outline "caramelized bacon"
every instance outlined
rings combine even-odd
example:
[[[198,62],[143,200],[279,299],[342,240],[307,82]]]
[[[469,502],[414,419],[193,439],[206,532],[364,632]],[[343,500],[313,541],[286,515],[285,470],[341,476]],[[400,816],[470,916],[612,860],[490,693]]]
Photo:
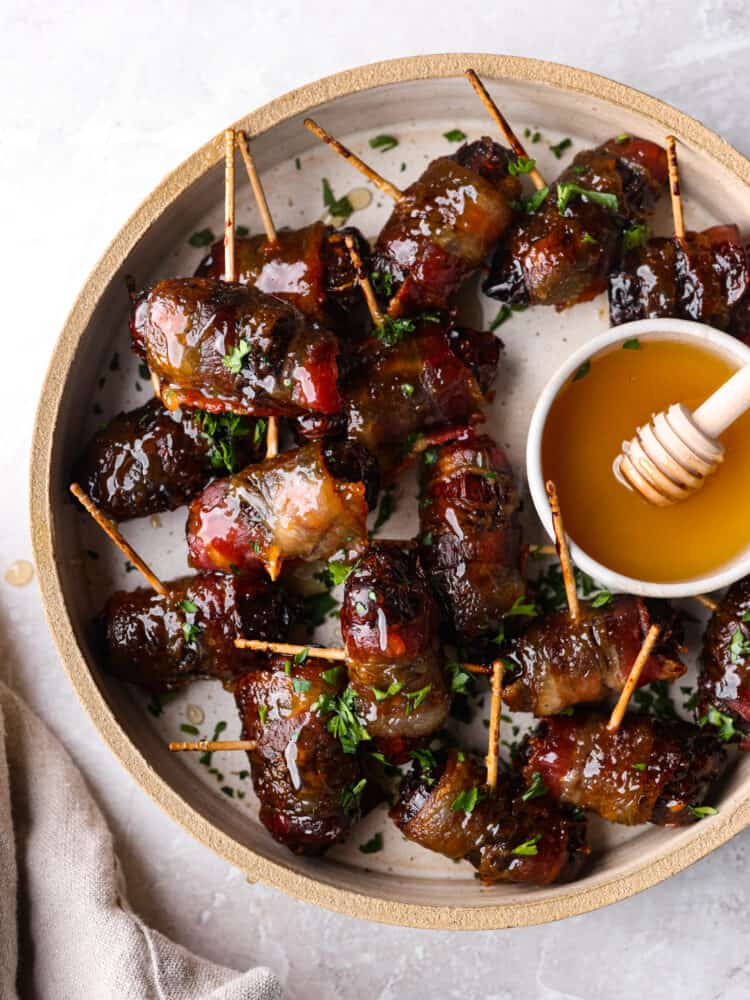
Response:
[[[134,347],[145,359],[152,374],[159,379],[162,400],[169,410],[184,406],[201,408],[213,412],[229,412],[260,416],[294,416],[307,412],[330,414],[340,411],[342,402],[338,389],[337,340],[332,333],[313,325],[293,306],[247,285],[218,282],[206,277],[162,280],[135,302],[131,323]]]
[[[486,137],[481,142],[462,147],[454,156],[441,157],[431,162],[419,179],[406,189],[378,237],[373,256],[373,272],[391,276],[397,289],[389,307],[392,315],[414,314],[426,309],[445,309],[461,285],[482,263],[513,220],[511,202],[520,195],[520,181],[508,174],[509,153]]]
[[[521,752],[524,776],[529,784],[537,772],[551,794],[564,802],[596,812],[610,822],[632,825],[648,822],[663,826],[681,826],[696,820],[693,808],[700,805],[724,762],[725,753],[710,733],[684,722],[661,722],[647,716],[626,715],[619,730],[611,734],[607,728],[607,716],[592,712],[567,717],[557,716],[545,720],[534,735],[527,738]]]
[[[572,878],[580,869],[588,854],[585,838],[585,821],[577,819],[547,796],[524,802],[517,782],[504,774],[493,796],[485,786],[485,768],[475,756],[452,750],[433,767],[425,768],[415,764],[402,783],[398,801],[389,814],[406,838],[421,846],[455,860],[464,858],[473,864],[483,884],[503,882],[544,884]]]
[[[604,606],[594,608],[590,602],[580,602],[581,617],[574,623],[565,610],[531,623],[523,633],[509,643],[507,665],[511,667],[503,694],[504,701],[514,711],[530,711],[539,716],[555,715],[577,704],[601,701],[622,689],[651,624],[651,614],[642,598],[624,594],[615,596]],[[687,669],[679,658],[679,647],[673,632],[674,614],[670,619],[664,616],[659,644],[647,661],[639,680],[639,686],[657,680],[672,680],[683,675]]]
[[[394,763],[403,759],[409,748],[439,729],[447,717],[450,699],[437,632],[438,611],[415,553],[405,553],[393,545],[374,543],[365,553],[347,578],[341,610],[341,624],[351,685],[355,692],[358,712],[379,749]]]
[[[190,505],[187,527],[189,562],[194,568],[239,572],[273,571],[287,559],[315,560],[328,558],[341,548],[355,549],[366,541],[367,485],[358,479],[351,481],[346,476],[367,474],[368,457],[360,447],[344,440],[325,448],[319,443],[313,443],[250,466],[233,476],[212,482]]]
[[[420,507],[420,556],[426,572],[456,636],[466,640],[496,635],[504,614],[526,590],[520,570],[520,527],[518,521],[518,496],[511,468],[504,453],[489,436],[478,436],[470,430],[458,441],[426,454],[432,464],[426,464]]]
[[[103,616],[106,670],[120,679],[146,688],[155,693],[163,693],[183,686],[196,678],[213,677],[224,681],[248,670],[256,655],[234,648],[234,640],[240,637],[277,640],[287,632],[290,614],[284,593],[263,577],[236,577],[215,572],[177,579],[168,585],[169,593],[165,598],[146,588],[114,593],[107,603]]]
[[[236,418],[237,426],[233,432],[223,427],[215,439],[205,432],[206,423],[200,414],[179,410],[168,412],[156,398],[141,407],[116,416],[92,438],[77,467],[75,478],[103,511],[117,522],[177,508],[199,492],[227,461],[234,460],[239,468],[258,455],[258,446],[254,443],[253,424],[245,418]]]
[[[735,730],[744,736],[739,749],[750,750],[750,657],[747,652],[750,639],[750,577],[744,577],[730,587],[720,601],[708,624],[704,635],[699,678],[699,712],[702,717],[713,708],[731,719]]]
[[[346,673],[325,661],[308,659],[300,665],[276,655],[240,678],[235,687],[235,696],[243,724],[243,738],[256,741],[257,747],[249,753],[254,791],[261,802],[260,819],[275,839],[297,854],[318,854],[346,836],[358,811],[355,798],[350,804],[351,793],[361,776],[356,755],[345,754],[338,739],[328,731],[326,716],[319,708],[321,698],[339,696],[346,684]]]
[[[644,139],[624,137],[621,142],[611,139],[595,149],[580,152],[558,178],[557,184],[536,211],[522,216],[497,251],[483,289],[487,295],[514,305],[553,305],[564,308],[592,298],[606,289],[608,275],[619,253],[622,228],[647,214],[667,184],[666,156],[662,148]],[[576,192],[561,211],[557,195],[565,184],[572,184],[583,190],[614,196],[617,202],[616,212]]]

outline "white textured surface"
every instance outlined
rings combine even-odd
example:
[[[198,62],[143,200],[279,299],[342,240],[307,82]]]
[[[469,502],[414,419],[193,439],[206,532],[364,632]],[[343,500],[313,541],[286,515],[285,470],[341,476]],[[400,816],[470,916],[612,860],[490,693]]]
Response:
[[[27,456],[35,403],[49,352],[77,290],[115,230],[161,176],[227,121],[297,85],[345,67],[388,57],[444,50],[493,50],[578,64],[656,94],[706,122],[747,154],[750,138],[744,132],[750,89],[746,73],[750,44],[747,9],[742,0],[706,0],[658,5],[641,0],[603,4],[538,1],[535,7],[464,0],[456,16],[437,4],[351,1],[348,5],[228,2],[208,7],[194,3],[9,3],[0,10],[0,74],[3,153],[0,164],[4,232],[0,261],[5,281],[2,464],[4,490],[0,494],[0,569],[30,554],[26,509]],[[280,974],[295,998],[408,998],[420,996],[555,999],[634,996],[738,999],[750,993],[747,863],[750,833],[746,833],[687,872],[633,900],[556,926],[460,936],[383,927],[323,912],[260,886],[248,887],[241,876],[181,832],[138,789],[101,744],[65,680],[44,623],[35,585],[17,590],[0,582],[0,670],[62,737],[84,771],[114,828],[133,903],[145,918],[183,944],[218,961],[242,967],[265,961]]]

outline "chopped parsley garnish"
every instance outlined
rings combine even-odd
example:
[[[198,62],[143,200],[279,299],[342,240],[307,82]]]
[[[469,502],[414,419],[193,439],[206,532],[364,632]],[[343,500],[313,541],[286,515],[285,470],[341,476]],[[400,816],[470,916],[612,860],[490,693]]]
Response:
[[[391,135],[381,134],[369,140],[369,146],[374,149],[380,149],[382,153],[389,151],[398,146],[399,140]]]
[[[418,763],[422,776],[425,780],[428,786],[434,784],[435,780],[431,773],[438,764],[432,751],[428,749],[411,751],[409,755],[411,759]]]
[[[262,704],[258,706],[258,714],[262,728],[265,726],[269,708],[267,704]]]
[[[415,389],[414,385],[410,383],[403,383],[401,387],[402,393],[406,398],[410,398],[414,395]]]
[[[415,324],[413,320],[406,318],[394,318],[386,316],[381,324],[374,329],[374,336],[388,347],[393,347],[402,341],[406,335],[413,332],[415,328]]]
[[[443,137],[450,142],[462,142],[467,138],[466,134],[461,130],[456,128],[443,133]]]
[[[509,162],[508,167],[508,173],[512,176],[516,176],[524,174],[529,174],[536,166],[536,160],[524,156],[520,156],[514,161]]]
[[[295,167],[298,171],[301,170],[301,161],[299,157],[295,157]]]
[[[538,834],[514,848],[511,853],[518,856],[536,856],[538,853],[538,848],[537,846],[541,839],[541,834]]]
[[[513,606],[501,615],[504,620],[513,617],[536,617],[539,613],[535,603],[527,601],[524,594],[515,599]],[[505,627],[503,623],[492,642],[498,645],[502,645],[505,640]]]
[[[250,432],[250,423],[248,418],[233,413],[214,414],[198,409],[195,414],[198,426],[203,437],[209,442],[210,448],[208,456],[212,466],[217,469],[225,469],[230,473],[236,471],[235,441],[239,438],[247,437]],[[262,424],[265,431],[265,421],[257,420],[254,439],[258,432],[258,425]],[[255,445],[259,442],[254,440]]]
[[[355,812],[359,807],[360,799],[367,782],[367,778],[363,778],[355,784],[344,788],[341,794],[341,805],[347,813]]]
[[[376,853],[382,850],[383,846],[383,838],[381,832],[376,832],[368,841],[363,844],[359,845],[360,852],[364,854],[369,854]]]
[[[627,141],[631,136],[627,133],[622,133],[615,138],[615,142],[618,144],[622,144]]]
[[[651,237],[652,233],[651,227],[645,223],[640,223],[629,227],[623,234],[622,243],[622,252],[626,253],[638,247],[645,245]]]
[[[433,544],[433,532],[428,532],[421,536],[420,543],[421,545],[429,547]]]
[[[292,685],[293,689],[296,694],[303,694],[308,692],[313,682],[305,678],[295,677],[292,680]]]
[[[182,723],[180,726],[181,733],[182,732],[189,735],[199,736],[199,730],[196,726],[186,723]]]
[[[304,598],[304,605],[303,612],[305,621],[308,627],[312,629],[316,629],[325,622],[334,609],[338,607],[337,602],[328,591],[318,593],[309,595]]]
[[[423,456],[423,460],[425,465],[432,465],[436,463],[438,459],[438,453],[437,449],[433,448],[429,448],[424,451]]]
[[[547,198],[550,190],[548,186],[545,186],[538,190],[527,199],[522,199],[512,203],[512,207],[525,214],[535,214]]]
[[[641,344],[638,338],[630,338],[622,343],[622,349],[631,350],[640,350]]]
[[[711,815],[715,815],[719,812],[716,808],[708,806],[688,806],[689,810],[696,818],[701,819]]]
[[[463,811],[465,814],[470,815],[476,806],[485,796],[477,786],[472,787],[461,791],[456,797],[451,804],[451,810],[455,812]]]
[[[308,658],[310,651],[309,647],[305,647],[298,651],[294,656],[294,662],[296,665],[300,665],[304,663]]]
[[[189,237],[188,242],[191,246],[198,248],[208,246],[214,242],[216,238],[213,233],[209,228],[205,228],[196,232],[195,232]]]
[[[389,520],[393,513],[395,508],[394,493],[394,487],[390,486],[384,491],[379,505],[378,512],[375,523],[372,530],[372,535],[375,535],[385,524]]]
[[[194,617],[198,612],[198,607],[193,601],[186,599],[180,602],[179,606],[189,617],[182,625],[182,630],[185,642],[189,645],[194,645],[203,628],[196,622]]]
[[[532,774],[532,779],[531,783],[521,797],[523,801],[529,801],[533,799],[547,794],[548,790],[542,779],[541,773],[535,770]]]
[[[210,766],[212,761],[213,751],[207,751],[198,758],[200,764],[210,768],[210,773],[217,777],[217,780],[222,781],[224,777],[215,769]],[[217,741],[220,735],[227,727],[227,721],[221,720],[216,723],[211,741]]]
[[[508,305],[502,305],[493,321],[491,323],[489,329],[491,333],[498,328],[512,316],[512,311]]]
[[[126,560],[125,563],[125,571],[128,573],[135,571],[136,568],[130,560]]]
[[[582,239],[582,243],[588,245],[598,245],[598,241],[592,236],[588,232],[584,232]]]
[[[455,694],[459,694],[468,695],[471,691],[473,684],[473,680],[470,674],[462,669],[462,665],[456,661],[450,661],[447,666],[451,672],[451,691]]]
[[[403,682],[399,682],[394,680],[386,690],[379,689],[375,687],[371,688],[377,702],[381,702],[397,695],[403,689]]]
[[[647,764],[644,762],[638,762],[631,765],[633,769],[637,770],[642,772],[646,770]]]
[[[370,276],[374,288],[377,293],[389,299],[392,297],[394,290],[394,276],[387,272],[373,271]]]
[[[415,692],[404,693],[404,696],[407,701],[407,715],[409,715],[419,707],[429,694],[432,688],[432,684],[429,684]]]
[[[323,200],[324,204],[330,215],[338,219],[346,220],[353,213],[354,209],[349,199],[346,195],[336,199],[329,182],[326,177],[322,179]]]
[[[615,194],[596,191],[584,188],[573,182],[557,183],[557,201],[558,209],[561,216],[566,211],[571,200],[576,196],[582,197],[588,201],[601,206],[612,212],[618,212],[618,200]]]
[[[351,573],[354,567],[353,564],[349,564],[342,561],[330,561],[325,571],[330,581],[331,586],[337,586],[343,584]]]
[[[340,673],[343,668],[341,665],[337,665],[322,672],[321,676],[325,683],[336,688],[340,674]]]
[[[608,605],[613,601],[613,596],[607,589],[603,589],[592,599],[591,606],[595,608],[603,607]]]
[[[590,360],[587,359],[580,365],[574,374],[572,380],[574,382],[580,380],[586,376],[590,372],[591,364]]]
[[[348,687],[340,696],[329,696],[323,693],[313,707],[323,716],[331,716],[327,719],[326,726],[328,730],[334,737],[338,738],[345,753],[352,754],[356,753],[359,743],[371,740],[370,734],[355,713],[355,696],[352,688]]]
[[[730,642],[729,650],[731,663],[736,663],[740,662],[750,654],[750,641],[743,630],[738,627],[733,633]]]
[[[556,144],[549,147],[554,156],[558,159],[560,159],[565,151],[572,146],[572,140],[566,137]]]
[[[698,720],[698,726],[703,727],[708,724],[716,728],[716,734],[717,738],[724,742],[728,742],[734,739],[738,734],[735,729],[733,721],[730,716],[719,711],[712,705],[703,717]]]
[[[227,354],[223,358],[223,364],[232,374],[239,374],[242,368],[243,359],[251,352],[250,344],[244,340],[240,340],[236,346]]]

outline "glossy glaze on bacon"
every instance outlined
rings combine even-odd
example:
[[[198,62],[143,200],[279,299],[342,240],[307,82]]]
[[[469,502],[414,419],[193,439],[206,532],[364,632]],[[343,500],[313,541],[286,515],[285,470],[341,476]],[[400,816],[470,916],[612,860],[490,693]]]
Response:
[[[642,219],[665,189],[667,178],[666,154],[662,148],[651,142],[633,137],[607,141],[595,149],[581,151],[562,173],[537,211],[522,216],[498,248],[483,289],[487,295],[513,305],[551,305],[564,308],[592,298],[606,289],[608,275],[619,255],[623,228]],[[558,185],[574,184],[583,189],[617,196],[617,212],[575,193],[562,213],[558,204]]]
[[[395,346],[377,350],[364,370],[356,376],[346,390],[347,400],[345,408],[348,437],[366,446],[378,459],[383,480],[390,481],[417,436],[442,428],[463,426],[481,418],[480,407],[495,377],[501,346],[493,335],[466,329],[455,330],[431,323],[424,323]]]
[[[520,195],[521,183],[508,173],[509,152],[486,137],[479,142],[464,146],[455,154],[433,160],[420,177],[404,191],[379,236],[373,254],[373,272],[392,277],[395,290],[389,309],[391,315],[413,315],[425,309],[446,309],[463,282],[477,270],[511,223],[514,214],[510,203]]]
[[[455,637],[469,641],[484,636],[495,637],[502,622],[503,615],[526,590],[520,570],[520,526],[518,520],[518,495],[512,471],[504,453],[488,435],[479,436],[470,430],[458,441],[427,452],[420,504],[420,558]]]
[[[176,278],[159,282],[135,302],[131,322],[134,349],[143,356],[153,376],[159,379],[161,398],[167,408],[196,407],[212,412],[228,412],[259,416],[295,416],[305,412],[332,414],[341,410],[342,400],[338,390],[338,341],[332,333],[312,323],[292,305],[247,285],[226,283],[206,278]],[[232,355],[237,357],[238,371],[232,370]]]
[[[234,648],[234,640],[240,637],[275,640],[286,635],[290,619],[290,610],[284,592],[263,577],[238,577],[216,573],[205,573],[178,579],[168,584],[168,596],[162,596],[147,587],[128,592],[118,591],[110,597],[102,617],[106,670],[120,679],[146,688],[155,693],[163,693],[183,686],[196,678],[211,677],[225,681],[248,670],[254,661],[255,654]]]
[[[737,733],[744,736],[739,749],[750,751],[750,657],[748,653],[750,638],[750,577],[744,577],[730,587],[720,601],[708,624],[704,635],[700,666],[698,690],[699,694],[698,707],[699,717],[703,717],[713,708],[730,718]]]
[[[421,846],[455,860],[466,859],[477,869],[480,880],[485,884],[504,882],[545,884],[570,879],[578,873],[589,853],[585,837],[585,820],[573,818],[572,814],[546,795],[524,802],[521,797],[523,790],[510,775],[501,775],[495,794],[491,796],[485,784],[486,777],[484,765],[472,755],[451,750],[444,759],[439,755],[435,766],[427,769],[415,764],[402,782],[398,801],[389,814],[405,837]],[[470,812],[458,807],[475,788],[477,792],[476,804]]]
[[[750,289],[750,273],[746,251],[735,225],[718,225],[701,232],[687,232],[681,241],[674,238],[656,238],[626,253],[620,270],[611,273],[609,281],[610,318],[612,325],[648,318],[673,317],[706,323],[722,330],[730,330],[734,311]]]
[[[219,443],[227,444],[227,451],[222,453],[210,436],[205,433],[202,415],[183,410],[167,411],[158,400],[152,399],[142,407],[116,416],[92,438],[77,466],[75,478],[103,511],[117,522],[175,509],[185,503],[226,467],[224,455],[232,456],[238,468],[259,456],[259,446],[255,443],[254,422],[246,418],[237,418],[238,425],[234,433],[221,434]]]
[[[191,502],[186,529],[190,564],[197,569],[215,569],[227,572],[261,572],[290,559],[312,560],[328,558],[340,549],[358,549],[366,540],[367,486],[358,478],[353,481],[346,477],[367,475],[373,464],[360,446],[345,441],[331,444],[312,443],[247,467],[235,475],[212,482]]]
[[[537,772],[551,794],[562,801],[597,813],[609,822],[632,825],[648,822],[663,826],[685,826],[697,818],[691,807],[700,806],[725,759],[725,753],[711,733],[682,721],[666,722],[642,715],[628,714],[616,734],[607,730],[608,715],[592,712],[546,718],[534,735],[527,737],[520,753],[525,780],[530,784]]]
[[[317,708],[322,696],[333,697],[340,695],[346,685],[346,670],[329,662],[310,658],[300,665],[280,656],[272,656],[240,678],[235,687],[235,695],[243,725],[243,739],[257,741],[257,748],[248,752],[254,789],[260,801],[260,819],[274,838],[297,854],[318,854],[347,835],[358,810],[347,803],[347,794],[361,778],[357,755],[346,754],[337,738],[328,731],[326,715]]]
[[[369,243],[355,227],[336,230],[320,221],[300,229],[279,229],[275,244],[269,244],[264,234],[235,238],[235,256],[238,281],[288,301],[308,317],[324,324],[337,320],[360,304],[361,296],[345,240],[347,234],[354,239],[361,258],[365,261],[369,255]],[[196,271],[196,276],[222,279],[224,274],[224,245],[222,239],[216,241]]]
[[[652,623],[652,616],[643,599],[632,595],[616,595],[604,606],[594,608],[590,602],[580,601],[580,618],[574,623],[567,611],[559,611],[531,623],[521,635],[511,640],[507,647],[507,677],[502,699],[514,711],[529,711],[538,716],[555,715],[575,705],[601,701],[621,691]],[[686,667],[679,659],[680,646],[673,630],[675,617],[668,609],[659,609],[659,620],[662,630],[658,645],[647,661],[639,680],[639,686],[658,680],[672,680],[685,674]]]
[[[373,543],[347,578],[340,615],[350,683],[355,692],[358,712],[379,749],[393,764],[403,760],[409,749],[439,729],[447,717],[450,700],[442,652],[438,640],[438,610],[415,552],[404,552],[395,545]]]

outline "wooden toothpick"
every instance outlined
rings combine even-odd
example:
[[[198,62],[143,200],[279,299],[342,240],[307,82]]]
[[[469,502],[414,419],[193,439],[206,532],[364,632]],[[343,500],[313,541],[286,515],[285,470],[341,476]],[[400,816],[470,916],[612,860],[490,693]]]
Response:
[[[549,480],[546,484],[546,490],[550,505],[557,552],[560,562],[570,617],[573,622],[578,621],[580,617],[580,609],[573,567],[570,555],[567,539],[565,535],[557,490],[553,481]]]
[[[608,732],[616,732],[619,728],[628,706],[631,697],[638,683],[640,676],[660,634],[660,626],[652,625],[649,629],[637,657],[632,666],[617,703],[613,710],[607,725]]]
[[[685,234],[683,211],[676,147],[676,141],[674,135],[667,135],[666,140],[670,193],[673,217],[675,236],[678,241],[683,241]]]
[[[495,790],[497,786],[500,730],[502,699],[502,687],[504,667],[504,661],[500,657],[493,662],[492,669],[490,719],[488,741],[488,748],[485,762],[486,764],[487,784],[491,791]]]
[[[353,166],[377,187],[396,202],[401,199],[402,193],[397,187],[383,177],[340,142],[328,133],[312,119],[306,118],[304,122],[305,127],[327,144],[339,155]]]
[[[465,75],[490,115],[498,126],[506,141],[517,157],[529,158],[523,146],[506,119],[493,101],[481,80],[473,69],[466,69]],[[535,166],[529,173],[532,182],[538,191],[547,186],[545,181]]]
[[[154,590],[162,596],[166,596],[168,592],[167,588],[121,534],[116,524],[104,514],[85,492],[78,483],[74,483],[69,486],[70,491],[83,506],[89,514],[115,544],[126,557],[141,573]]]
[[[363,292],[374,325],[377,329],[384,324],[384,317],[379,307],[376,296],[369,277],[365,271],[353,237],[348,233],[345,237],[345,242],[356,273],[358,283]]]
[[[270,652],[290,656],[299,655],[306,652],[309,657],[315,659],[323,659],[339,661],[345,661],[346,655],[344,648],[315,647],[317,646],[296,644],[239,638],[234,640],[235,648],[249,649],[261,652]]]
[[[712,612],[716,611],[718,607],[718,602],[704,594],[693,595],[693,599],[704,607]]]
[[[246,135],[243,131],[238,131],[237,136],[237,143],[246,168],[247,175],[260,213],[263,227],[269,244],[275,244],[277,240],[277,234],[270,211],[264,189],[256,168],[255,163],[249,148]]]
[[[234,171],[235,149],[235,134],[233,129],[226,129],[225,134],[225,212],[224,235],[224,281],[233,282],[237,280],[235,256],[235,192]]]
[[[186,741],[170,742],[168,745],[169,750],[174,752],[187,751],[199,751],[203,752],[226,751],[234,751],[241,750],[250,751],[256,749],[257,745],[255,741],[244,740],[224,741],[217,741],[201,740],[199,741]]]

